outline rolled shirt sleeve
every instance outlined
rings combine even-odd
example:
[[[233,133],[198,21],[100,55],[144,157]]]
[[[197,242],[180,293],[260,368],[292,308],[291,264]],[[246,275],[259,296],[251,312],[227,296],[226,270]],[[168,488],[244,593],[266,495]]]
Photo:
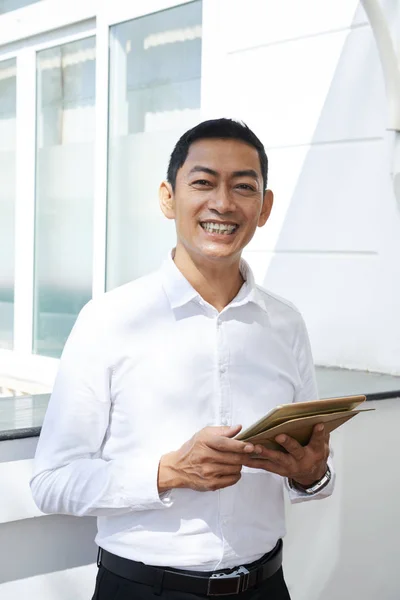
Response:
[[[92,300],[81,312],[65,346],[37,448],[34,465],[34,472],[30,483],[33,496],[38,508],[46,513],[57,513],[81,516],[111,516],[133,511],[168,508],[172,502],[170,494],[159,495],[157,485],[160,456],[142,452],[111,460],[103,460],[102,448],[108,433],[111,407],[110,387],[112,370],[112,359],[106,324]]]

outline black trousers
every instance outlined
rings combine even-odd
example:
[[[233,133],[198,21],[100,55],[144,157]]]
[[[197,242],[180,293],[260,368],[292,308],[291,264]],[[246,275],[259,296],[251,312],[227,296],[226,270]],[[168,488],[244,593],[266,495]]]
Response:
[[[156,594],[153,587],[127,580],[112,573],[100,565],[97,577],[95,591],[92,600],[205,600],[207,596],[163,589],[160,594]],[[217,597],[213,600],[290,600],[290,596],[283,577],[283,572],[281,568],[274,575],[263,582],[256,588],[251,589],[236,595],[230,595]],[[214,598],[209,596],[210,600]]]

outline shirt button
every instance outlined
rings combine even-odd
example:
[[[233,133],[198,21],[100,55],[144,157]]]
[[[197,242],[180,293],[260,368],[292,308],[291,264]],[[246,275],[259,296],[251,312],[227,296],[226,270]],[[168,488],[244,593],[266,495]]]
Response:
[[[227,369],[226,370],[226,366],[222,365],[220,367],[220,372],[221,374],[225,373]]]
[[[223,426],[227,426],[228,424],[228,420],[225,418],[223,418],[221,422]]]

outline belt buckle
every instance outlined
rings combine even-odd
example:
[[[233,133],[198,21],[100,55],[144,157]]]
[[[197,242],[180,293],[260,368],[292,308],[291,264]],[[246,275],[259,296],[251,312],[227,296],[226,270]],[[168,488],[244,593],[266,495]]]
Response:
[[[249,579],[249,571],[245,567],[241,566],[231,573],[215,573],[209,578],[208,583],[207,596],[220,596],[236,594],[246,591],[248,589]],[[228,585],[232,582],[232,586]]]

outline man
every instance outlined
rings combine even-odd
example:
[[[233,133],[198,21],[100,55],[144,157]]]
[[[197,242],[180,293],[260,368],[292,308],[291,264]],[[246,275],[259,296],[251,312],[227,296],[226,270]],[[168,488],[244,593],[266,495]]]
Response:
[[[263,145],[248,127],[226,118],[202,123],[182,136],[171,155],[167,180],[160,185],[160,204],[165,217],[176,220],[177,246],[159,271],[117,289],[88,304],[82,311],[66,345],[37,450],[35,472],[31,484],[36,503],[43,512],[98,516],[99,569],[94,599],[105,600],[166,596],[169,600],[217,595],[278,600],[290,598],[282,573],[282,538],[285,534],[283,492],[285,485],[293,502],[331,495],[334,474],[329,463],[329,440],[322,425],[317,426],[306,448],[283,434],[276,439],[286,452],[273,451],[234,439],[242,426],[248,426],[278,404],[316,399],[317,395],[312,358],[304,322],[295,307],[258,287],[241,253],[256,231],[268,221],[274,196],[267,188],[267,159]]]

